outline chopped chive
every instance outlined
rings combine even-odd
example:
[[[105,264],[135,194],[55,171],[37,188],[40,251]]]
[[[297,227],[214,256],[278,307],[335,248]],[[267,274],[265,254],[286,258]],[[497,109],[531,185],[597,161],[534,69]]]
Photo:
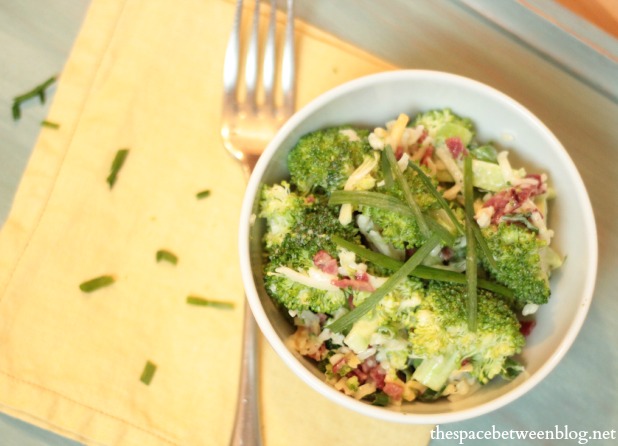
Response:
[[[429,178],[417,164],[411,161],[408,164],[417,172],[427,188],[434,196],[453,224],[462,235],[465,235],[465,230],[440,192],[434,187]],[[490,264],[493,269],[497,271],[497,265],[493,256],[475,220],[472,218],[472,228],[479,247],[484,256]]]
[[[417,223],[422,234],[428,238],[430,234],[430,230],[421,211],[421,210],[413,196],[408,184],[399,168],[392,149],[390,145],[387,145],[384,149],[384,153],[390,166],[393,176],[403,193],[407,203],[412,210]]]
[[[341,332],[346,330],[376,306],[382,298],[396,287],[402,279],[408,276],[439,243],[441,239],[438,234],[433,234],[426,243],[422,246],[391,276],[375,291],[360,304],[351,311],[327,326],[333,332]]]
[[[14,97],[13,101],[12,110],[12,116],[14,120],[20,119],[21,115],[21,105],[25,102],[33,98],[38,97],[41,103],[44,104],[46,100],[46,89],[50,86],[57,80],[57,76],[52,76],[41,84],[35,87],[31,90],[21,95]]]
[[[354,253],[359,257],[376,265],[394,271],[398,270],[403,264],[403,262],[374,251],[356,243],[348,241],[334,234],[331,239],[335,244],[349,251]],[[432,280],[464,284],[468,283],[465,274],[438,268],[422,265],[418,265],[409,275],[422,279]],[[513,298],[513,292],[505,286],[489,280],[478,278],[477,283],[478,288],[485,289],[509,298]]]
[[[116,181],[118,173],[123,165],[128,155],[129,149],[119,149],[116,154],[112,163],[109,175],[106,180],[109,185],[110,189],[113,187]]]
[[[472,218],[471,221],[467,221],[467,224],[470,225],[473,231],[476,241],[481,252],[490,265],[493,271],[497,271],[498,267],[495,259],[484,237],[478,224],[474,218]],[[468,218],[465,219],[469,220]]]
[[[380,159],[381,168],[383,173],[386,188],[392,188],[394,185],[394,181],[391,169],[390,170],[390,165],[386,156],[382,156]]]
[[[211,192],[209,189],[207,189],[197,193],[196,196],[197,199],[201,199],[206,198],[210,196]]]
[[[115,278],[110,275],[104,275],[89,280],[84,282],[79,285],[79,288],[83,291],[88,293],[110,285],[115,282]]]
[[[20,119],[21,118],[21,114],[20,103],[14,101],[14,102],[11,109],[12,111],[12,116],[15,121]]]
[[[477,297],[477,265],[476,242],[475,236],[473,228],[474,212],[473,204],[474,200],[473,193],[473,182],[472,159],[469,155],[464,158],[464,198],[467,224],[466,225],[466,268],[468,308],[468,327],[470,331],[476,331],[477,323],[478,300]]]
[[[434,219],[429,216],[425,216],[426,222],[432,231],[440,236],[442,242],[448,246],[452,246],[455,241],[455,236],[446,228],[439,223]]]
[[[178,261],[178,257],[173,253],[167,250],[161,249],[156,252],[156,260],[157,262],[166,261],[174,265],[176,265]]]
[[[157,368],[156,364],[155,364],[148,360],[145,365],[140,378],[140,381],[145,384],[148,385],[150,384],[153,378]]]
[[[54,129],[58,129],[60,128],[60,124],[53,122],[45,120],[41,121],[41,126],[50,128]]]
[[[464,236],[464,228],[458,220],[450,207],[448,203],[441,193],[436,189],[431,180],[415,162],[409,160],[408,166],[415,170],[428,190],[434,197],[447,214],[447,215],[459,232]]]
[[[186,303],[191,305],[204,306],[208,306],[225,309],[233,309],[235,306],[233,302],[208,299],[197,296],[191,296],[186,297]]]
[[[371,405],[377,406],[384,407],[388,405],[390,401],[390,399],[388,395],[382,392],[376,392],[373,397],[371,401]]]
[[[353,191],[336,190],[332,192],[328,202],[329,205],[338,205],[348,203],[354,205],[361,205],[378,208],[388,211],[414,216],[413,211],[403,202],[397,198],[380,192],[362,191],[361,190]]]

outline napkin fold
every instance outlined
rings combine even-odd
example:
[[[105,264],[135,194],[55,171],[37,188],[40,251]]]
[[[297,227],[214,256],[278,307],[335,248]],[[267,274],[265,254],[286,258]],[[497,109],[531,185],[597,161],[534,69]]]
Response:
[[[58,129],[43,127],[0,237],[0,411],[87,444],[114,445],[226,445],[232,428],[239,369],[243,290],[238,266],[236,234],[245,181],[241,167],[223,149],[219,134],[223,57],[233,18],[234,3],[222,0],[94,0],[63,72],[47,119],[60,125]],[[261,342],[261,400],[265,445],[344,444],[427,444],[431,427],[390,424],[350,412],[316,394],[290,372],[265,342]],[[352,78],[395,68],[300,21],[297,25],[299,107],[327,89]],[[129,149],[112,189],[105,180],[119,149]],[[80,291],[81,282],[104,275],[114,277],[112,285],[89,292]],[[189,295],[232,303],[234,308],[188,305],[186,299]],[[177,263],[156,260],[160,249],[175,254]],[[155,367],[149,383],[143,376],[147,363]]]

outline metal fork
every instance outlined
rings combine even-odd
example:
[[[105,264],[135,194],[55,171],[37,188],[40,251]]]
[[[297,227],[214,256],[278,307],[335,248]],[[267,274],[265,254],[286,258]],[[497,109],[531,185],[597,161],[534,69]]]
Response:
[[[260,0],[256,0],[253,12],[253,20],[244,67],[244,92],[240,80],[242,64],[241,45],[241,32],[242,0],[237,0],[235,17],[232,32],[226,52],[224,66],[224,94],[221,132],[225,148],[242,163],[247,175],[250,174],[264,148],[281,125],[294,112],[295,92],[294,20],[294,9],[293,0],[287,0],[287,15],[285,35],[279,80],[282,97],[278,98],[275,89],[277,66],[276,41],[276,0],[270,0],[271,9],[266,40],[263,49],[263,63],[260,65],[260,34],[259,29],[260,11]],[[260,78],[263,84],[257,85]],[[262,66],[261,77],[259,71]]]
[[[224,61],[224,91],[221,132],[225,148],[241,163],[248,178],[265,147],[281,125],[294,112],[295,92],[294,25],[294,13],[293,0],[286,0],[287,15],[283,51],[277,84],[276,21],[276,0],[270,0],[270,13],[266,39],[263,49],[263,60],[260,65],[260,0],[255,0],[251,32],[244,62],[244,86],[241,79],[243,56],[241,52],[241,24],[243,1],[237,0],[234,22]],[[230,446],[262,445],[259,410],[257,380],[257,327],[249,307],[245,303],[240,379],[235,421]],[[275,85],[280,86],[280,95],[275,90]]]

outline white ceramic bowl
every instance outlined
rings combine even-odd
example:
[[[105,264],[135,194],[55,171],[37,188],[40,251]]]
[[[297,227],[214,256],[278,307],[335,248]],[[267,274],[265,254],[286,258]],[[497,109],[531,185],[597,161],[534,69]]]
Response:
[[[597,240],[595,223],[590,201],[577,169],[561,144],[546,126],[523,106],[495,89],[473,80],[448,73],[418,70],[404,70],[383,73],[360,78],[342,85],[320,96],[294,115],[275,136],[260,159],[251,177],[243,204],[240,226],[239,241],[242,274],[248,301],[257,323],[269,343],[292,371],[316,391],[342,406],[379,419],[408,423],[444,423],[462,420],[490,412],[516,399],[531,389],[550,373],[571,346],[583,323],[592,298],[597,266]],[[359,124],[373,127],[382,126],[403,112],[411,116],[420,111],[449,107],[457,114],[471,118],[476,125],[479,141],[495,141],[510,150],[512,164],[527,166],[530,172],[542,170],[549,174],[550,183],[558,193],[548,217],[550,227],[556,231],[553,244],[568,260],[552,277],[552,296],[549,303],[541,308],[537,315],[537,325],[529,338],[522,356],[527,372],[509,383],[497,379],[469,397],[457,402],[407,403],[398,408],[376,407],[344,395],[325,383],[316,367],[286,346],[285,340],[294,330],[263,289],[261,239],[264,224],[254,218],[259,190],[263,184],[271,184],[287,178],[286,156],[300,136],[317,129],[340,124]]]

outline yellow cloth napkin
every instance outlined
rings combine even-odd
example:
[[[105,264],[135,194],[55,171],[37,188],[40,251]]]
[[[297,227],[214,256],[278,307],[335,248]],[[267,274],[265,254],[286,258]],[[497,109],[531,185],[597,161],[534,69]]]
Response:
[[[225,445],[231,432],[237,388],[243,296],[237,257],[236,230],[245,181],[240,166],[223,150],[219,134],[223,58],[235,6],[224,0],[94,0],[60,81],[48,119],[61,125],[58,129],[43,128],[0,238],[0,409],[9,414],[87,444],[118,445]],[[261,401],[266,445],[355,444],[427,444],[431,427],[392,424],[370,419],[334,405],[299,381],[262,340],[261,359]],[[298,23],[298,106],[327,89],[357,76],[395,68],[303,23]],[[105,181],[116,152],[123,147],[130,151],[112,190]],[[189,294],[236,303],[234,309],[190,306],[184,301]],[[79,289],[80,282],[105,274],[115,276],[114,284],[87,294]],[[177,255],[179,263],[156,262],[155,253],[163,248]],[[157,366],[149,386],[139,379],[148,361]],[[210,190],[210,196],[198,200],[196,192]]]

